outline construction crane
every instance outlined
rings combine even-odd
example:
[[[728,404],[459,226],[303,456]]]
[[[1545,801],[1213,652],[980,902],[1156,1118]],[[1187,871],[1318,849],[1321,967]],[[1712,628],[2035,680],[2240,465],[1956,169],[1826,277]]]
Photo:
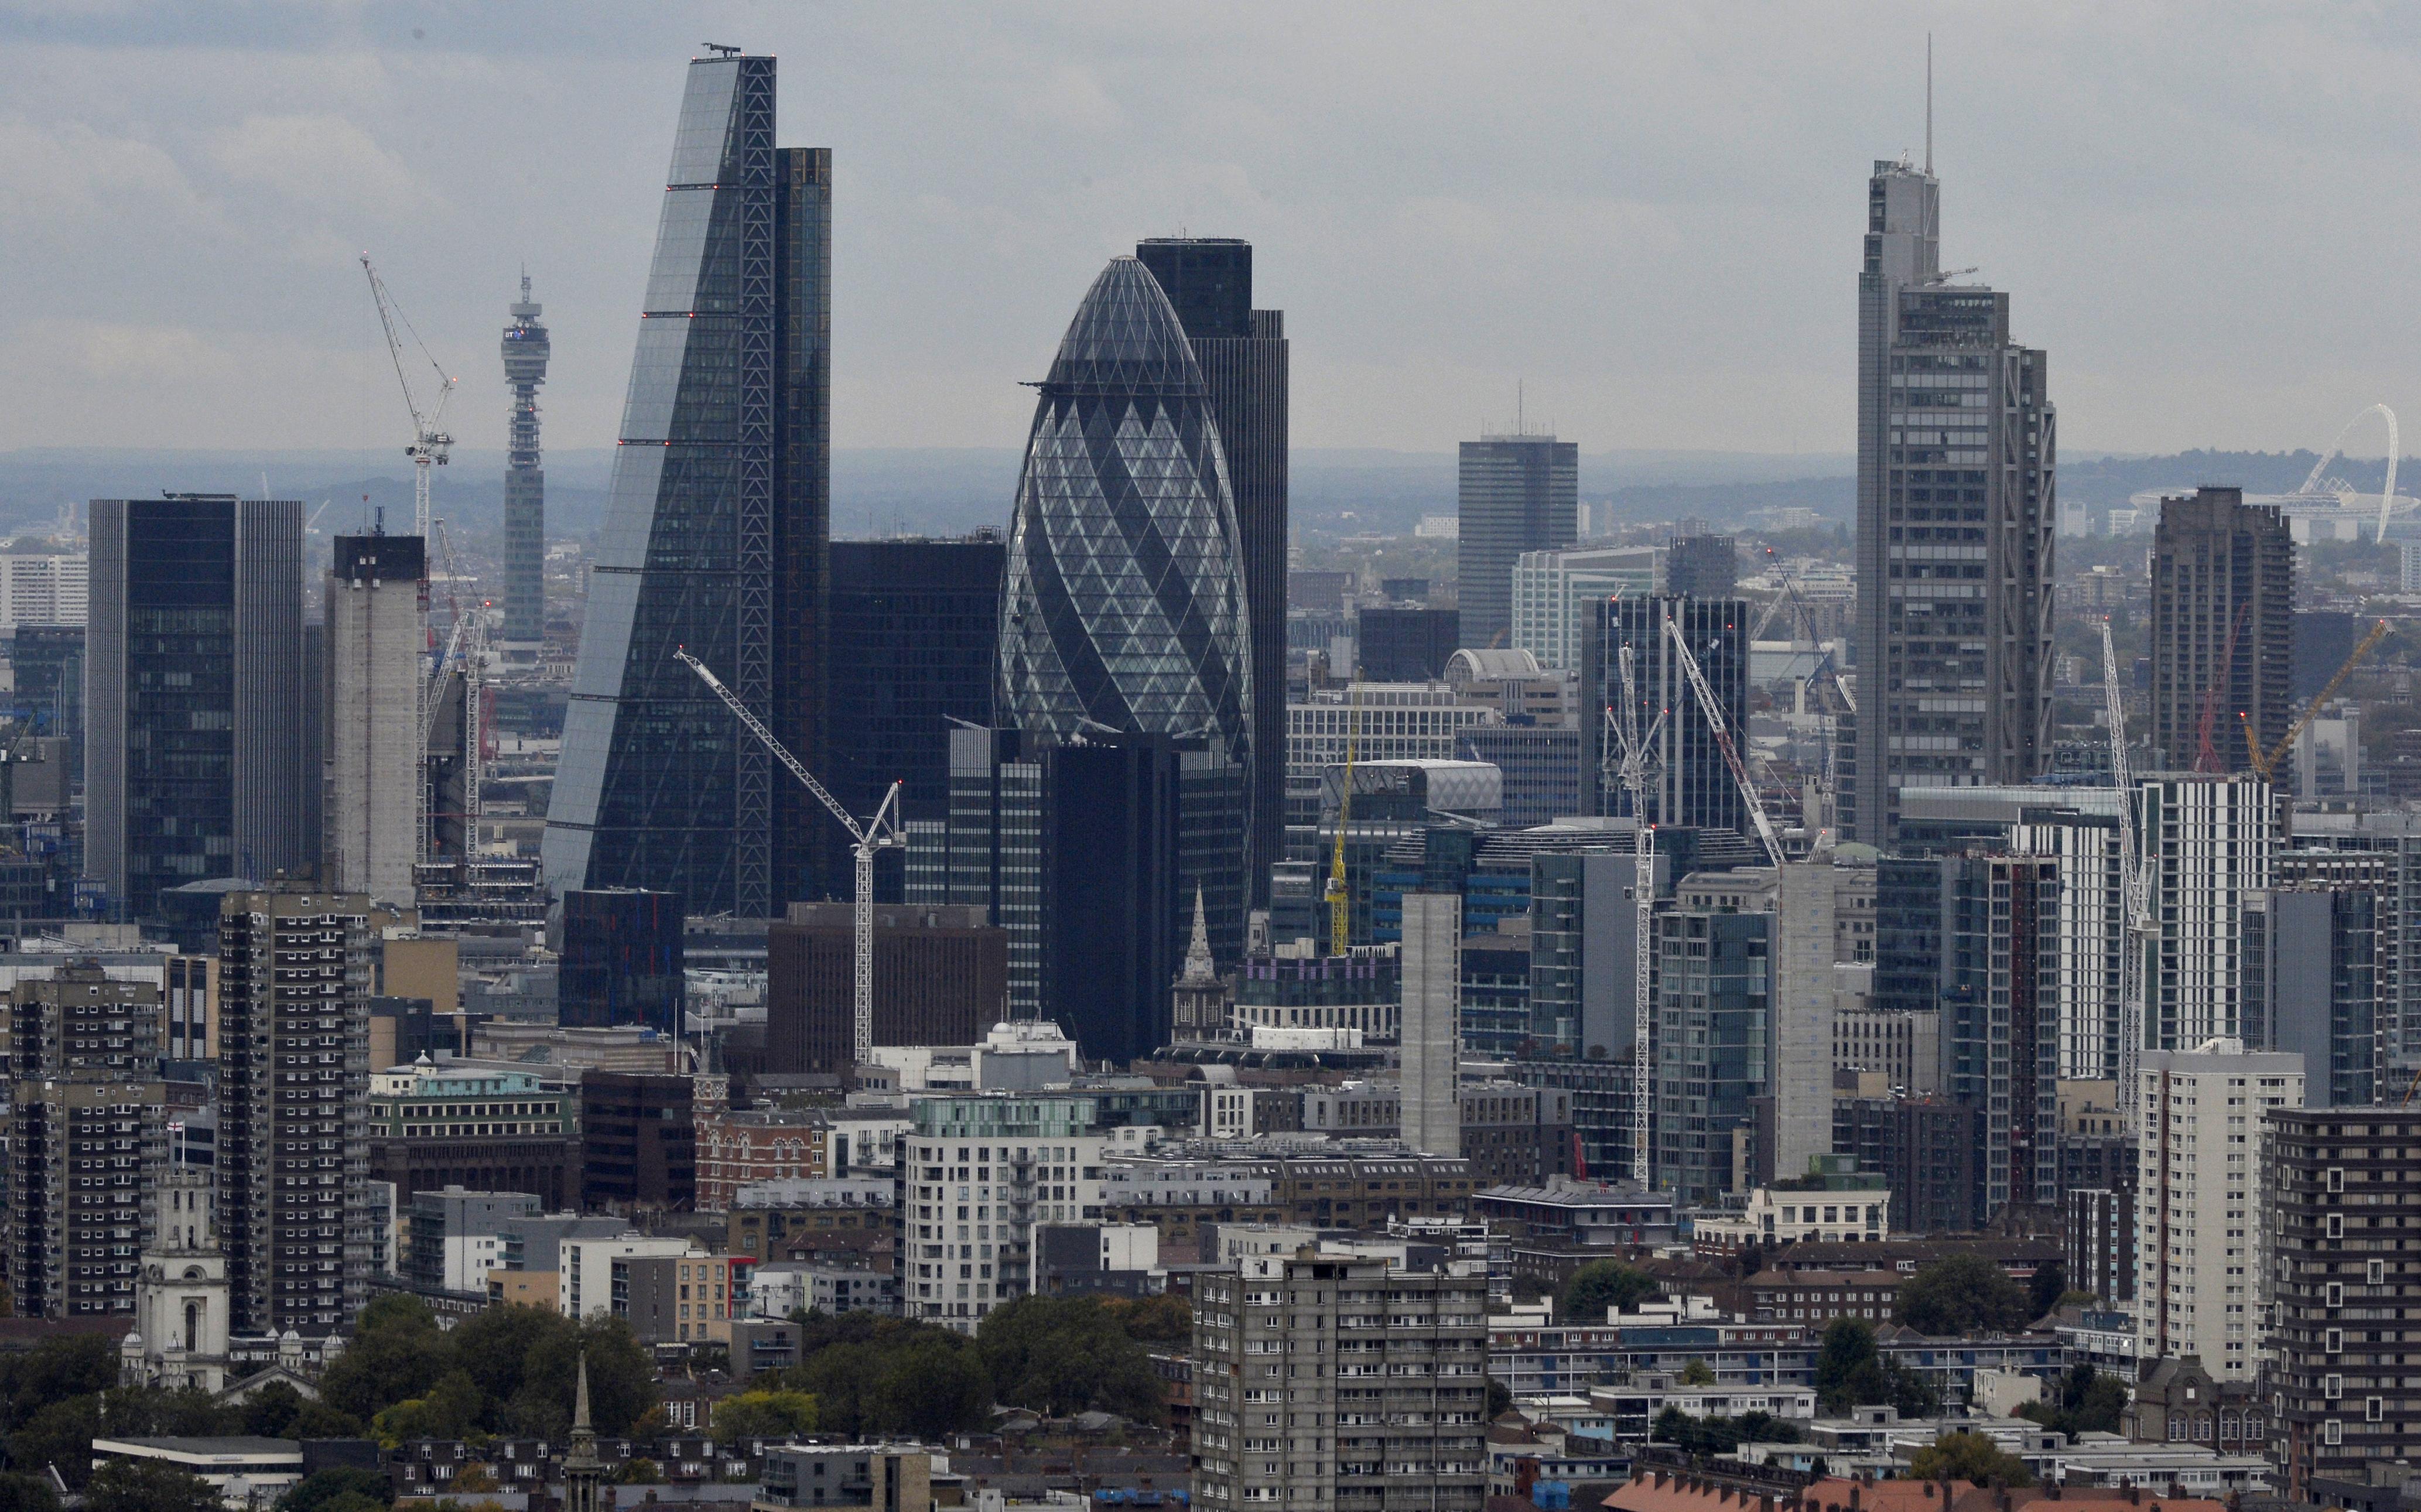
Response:
[[[2130,1130],[2141,1130],[2142,1098],[2136,1084],[2136,1071],[2143,1045],[2145,1014],[2142,956],[2150,928],[2148,903],[2148,880],[2142,864],[2129,763],[2125,715],[2110,624],[2105,616],[2101,629],[2105,716],[2109,727],[2113,782],[2118,797],[2120,881],[2123,940],[2120,967],[2119,1092]]]
[[[1765,811],[1757,788],[1738,751],[1714,694],[1674,617],[1668,612],[1663,620],[1666,638],[1694,690],[1715,740],[1757,831],[1757,834],[1779,875],[1786,861],[1778,837]]]
[[[1359,686],[1358,676],[1350,699],[1346,757],[1331,871],[1324,894],[1330,915],[1331,956],[1344,957],[1349,953],[1350,897],[1346,874],[1346,841],[1358,734]]]
[[[414,533],[426,538],[430,528],[430,467],[447,464],[453,438],[439,428],[443,411],[455,385],[397,305],[366,252],[361,258],[403,394],[414,425],[414,442],[404,449],[414,465]],[[438,387],[433,404],[425,411],[407,373],[403,343],[398,330],[399,323],[435,374]]]
[[[1646,810],[1653,745],[1669,710],[1662,710],[1643,733],[1636,690],[1633,648],[1626,644],[1618,648],[1622,706],[1606,710],[1607,730],[1615,748],[1614,772],[1629,794],[1634,828],[1634,870],[1632,889],[1635,900],[1632,1151],[1632,1175],[1634,1182],[1643,1192],[1650,1188],[1649,1115],[1652,1074],[1650,1045],[1653,1022],[1652,980],[1654,838]]]
[[[854,874],[853,1004],[854,1066],[870,1064],[872,1042],[873,870],[879,851],[906,845],[896,808],[901,784],[894,781],[873,816],[862,826],[709,668],[683,648],[677,648],[675,657],[693,670],[745,726],[846,828],[853,840]]]
[[[2278,743],[2265,754],[2260,748],[2247,720],[2243,725],[2252,764],[2263,780],[2274,782],[2274,770],[2287,758],[2304,729],[2334,696],[2356,668],[2389,632],[2388,621],[2379,620],[2328,683],[2307,706]]]

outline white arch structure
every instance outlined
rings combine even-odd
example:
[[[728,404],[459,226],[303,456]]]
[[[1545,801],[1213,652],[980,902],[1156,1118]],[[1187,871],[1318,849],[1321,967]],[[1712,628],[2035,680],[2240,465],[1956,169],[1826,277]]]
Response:
[[[2376,403],[2362,411],[2347,422],[2297,492],[2308,495],[2324,491],[2337,494],[2341,501],[2353,491],[2348,488],[2323,489],[2323,481],[2330,464],[2341,455],[2345,435],[2374,413],[2384,418],[2387,433],[2387,461],[2380,511],[2378,538],[2382,544],[2396,497],[2396,484],[2399,449],[2398,419],[2385,403]]]

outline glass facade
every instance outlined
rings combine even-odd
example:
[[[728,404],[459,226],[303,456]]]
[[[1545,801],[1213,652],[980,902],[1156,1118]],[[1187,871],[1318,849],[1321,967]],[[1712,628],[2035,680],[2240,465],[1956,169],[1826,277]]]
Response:
[[[771,57],[718,56],[691,63],[634,360],[545,843],[551,887],[645,887],[680,893],[694,912],[763,918],[813,887],[813,854],[833,838],[806,797],[673,652],[683,647],[705,662],[811,770],[819,763],[828,587],[829,151],[774,148],[774,62]]]
[[[154,500],[92,500],[91,739],[86,797],[88,868],[129,919],[152,918],[162,890],[210,878],[267,875],[317,859],[305,788],[317,785],[315,733],[308,722],[301,575],[301,505],[295,501],[238,500],[231,495],[175,495]]]
[[[1493,435],[1460,447],[1458,569],[1461,645],[1472,648],[1504,645],[1512,629],[1511,594],[1515,562],[1525,553],[1553,551],[1572,545],[1578,537],[1577,444],[1540,435]]]
[[[1623,696],[1618,653],[1624,645],[1633,647],[1633,694],[1639,705],[1638,729],[1653,733],[1655,766],[1648,818],[1657,825],[1726,830],[1754,835],[1742,795],[1665,630],[1668,616],[1685,639],[1720,707],[1734,741],[1742,741],[1746,731],[1747,604],[1738,600],[1691,600],[1664,594],[1618,600],[1607,604],[1596,683],[1610,707]],[[1629,792],[1609,780],[1602,801],[1606,814],[1629,814]]]
[[[988,532],[962,541],[836,541],[832,546],[830,709],[827,767],[818,776],[851,813],[871,814],[894,779],[903,783],[898,809],[909,822],[945,819],[948,811],[952,720],[987,725],[991,717],[1005,547],[995,533]],[[823,892],[832,897],[851,896],[851,858],[846,847],[835,846],[825,860]],[[877,900],[901,901],[899,862],[882,857],[877,866]]]
[[[1755,1129],[1754,1100],[1771,1094],[1770,951],[1774,914],[1673,912],[1660,918],[1655,988],[1658,1008],[1654,1046],[1653,1186],[1685,1203],[1711,1203],[1725,1192],[1747,1186],[1752,1171],[1736,1165],[1735,1151]]]
[[[1137,260],[1115,258],[1087,291],[1041,387],[1011,526],[1000,639],[999,719],[1034,739],[1131,733],[1213,739],[1249,773],[1252,756],[1252,662],[1237,528],[1223,453],[1197,365],[1166,294]]]

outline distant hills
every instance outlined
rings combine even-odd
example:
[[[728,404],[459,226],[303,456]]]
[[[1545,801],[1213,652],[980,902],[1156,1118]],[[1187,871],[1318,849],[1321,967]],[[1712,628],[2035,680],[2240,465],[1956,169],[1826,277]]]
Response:
[[[327,504],[322,531],[357,528],[383,507],[391,526],[410,510],[411,481],[400,457],[345,450],[270,452],[24,447],[0,454],[0,527],[31,526],[55,518],[61,506],[95,497],[144,496],[167,489],[259,495],[265,475],[272,494]],[[1853,460],[1848,453],[1789,454],[1633,449],[1583,455],[1579,489],[1611,519],[1636,522],[1693,517],[1730,525],[1768,507],[1804,507],[1838,522],[1851,515]],[[856,448],[835,452],[833,533],[838,538],[898,534],[958,535],[1007,522],[1021,454],[1010,448]],[[1408,534],[1423,515],[1454,512],[1457,461],[1454,453],[1304,448],[1291,458],[1291,507],[1299,538]],[[2218,482],[2271,493],[2296,489],[2318,460],[2316,453],[2199,451],[2155,457],[2096,455],[2065,461],[2059,481],[2064,509],[2099,518],[2137,491]],[[612,448],[578,448],[547,454],[550,535],[589,536],[602,524],[613,458]],[[467,536],[499,528],[505,458],[501,451],[464,448],[435,480],[440,510]],[[2331,471],[2358,490],[2381,487],[2383,460],[2340,460]],[[2399,488],[2421,484],[2421,460],[2406,460]]]

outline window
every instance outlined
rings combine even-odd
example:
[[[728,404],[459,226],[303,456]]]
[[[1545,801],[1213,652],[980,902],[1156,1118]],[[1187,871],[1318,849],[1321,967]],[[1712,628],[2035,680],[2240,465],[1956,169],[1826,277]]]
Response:
[[[2338,1445],[2342,1443],[2342,1426],[2340,1419],[2326,1419],[2321,1426],[2321,1437],[2323,1444],[2332,1445]]]
[[[2366,1422],[2378,1423],[2383,1421],[2383,1398],[2375,1395],[2365,1398]]]
[[[2344,1286],[2342,1283],[2331,1282],[2324,1286],[2324,1305],[2331,1308],[2342,1307],[2344,1300]]]
[[[2341,1167],[2329,1167],[2325,1173],[2325,1190],[2330,1192],[2342,1192],[2344,1189],[2344,1173]]]
[[[2325,1222],[2325,1233],[2327,1238],[2334,1239],[2343,1239],[2344,1220],[2343,1214],[2333,1212],[2326,1215]]]

